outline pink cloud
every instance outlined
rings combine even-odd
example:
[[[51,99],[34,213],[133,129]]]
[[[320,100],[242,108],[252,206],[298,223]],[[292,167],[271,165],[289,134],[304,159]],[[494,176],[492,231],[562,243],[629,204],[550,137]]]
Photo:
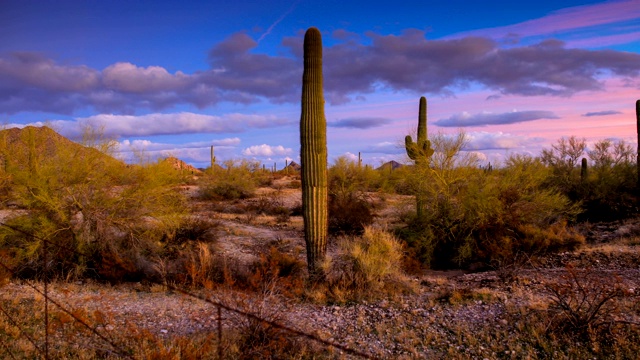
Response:
[[[635,101],[640,97],[637,88],[629,87],[622,79],[607,79],[602,81],[605,91],[580,93],[568,98],[545,96],[534,99],[520,96],[505,96],[487,100],[492,93],[486,90],[457,93],[455,97],[428,97],[428,132],[431,137],[438,133],[452,134],[459,131],[459,127],[439,127],[435,124],[437,120],[449,118],[464,111],[474,114],[490,112],[499,114],[535,110],[552,112],[558,119],[542,119],[512,124],[496,124],[488,126],[468,126],[461,128],[470,136],[473,143],[472,149],[481,149],[492,158],[498,154],[504,155],[511,152],[524,152],[537,156],[543,147],[548,147],[562,137],[573,135],[595,141],[607,138],[622,139],[635,145],[637,139],[636,134]],[[396,94],[387,98],[383,96],[372,96],[367,103],[327,108],[327,118],[357,117],[362,118],[374,116],[392,119],[389,124],[368,130],[338,131],[329,128],[329,149],[338,144],[353,143],[354,136],[358,136],[358,143],[375,144],[385,144],[384,147],[354,145],[344,149],[353,153],[358,151],[389,154],[400,156],[404,153],[401,147],[404,136],[415,131],[417,124],[418,103],[419,95]],[[585,113],[595,113],[604,111],[616,112],[606,116],[584,117]]]
[[[575,40],[571,40],[567,42],[567,46],[574,47],[603,47],[640,41],[640,31],[628,33],[593,37],[587,39]]]
[[[495,38],[501,38],[508,34],[516,34],[522,36],[531,36],[548,34],[587,27],[632,20],[640,18],[640,7],[637,0],[623,0],[591,5],[577,6],[559,10],[551,13],[546,16],[516,24],[500,27],[478,30],[456,34],[454,37],[458,38],[470,35],[481,36],[485,36]]]

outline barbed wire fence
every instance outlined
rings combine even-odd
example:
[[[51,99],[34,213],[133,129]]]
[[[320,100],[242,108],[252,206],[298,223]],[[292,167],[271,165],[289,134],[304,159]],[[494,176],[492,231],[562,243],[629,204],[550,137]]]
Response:
[[[50,347],[50,315],[49,307],[51,306],[71,317],[73,321],[89,331],[89,333],[111,347],[107,352],[117,357],[133,359],[137,358],[131,349],[126,349],[99,331],[98,327],[93,326],[76,314],[73,308],[65,306],[51,296],[49,286],[49,255],[50,247],[56,247],[80,256],[88,256],[77,249],[56,243],[0,221],[0,225],[21,234],[32,238],[41,242],[43,269],[41,289],[38,287],[36,281],[23,281],[27,286],[42,297],[44,309],[43,324],[44,333],[43,340],[39,341],[26,330],[15,317],[0,303],[0,316],[4,316],[12,326],[17,329],[18,335],[11,339],[15,341],[21,337],[26,339],[40,357],[47,360],[51,358]],[[217,359],[222,359],[226,356],[223,344],[223,320],[232,318],[223,316],[223,310],[230,313],[281,331],[292,336],[303,338],[316,343],[327,349],[332,348],[354,357],[366,359],[377,359],[377,356],[351,348],[343,344],[321,338],[317,335],[297,329],[222,302],[171,284],[148,278],[149,282],[158,285],[163,286],[170,290],[213,306],[216,310],[216,336],[217,340],[216,353]],[[8,264],[2,256],[0,256],[0,267],[11,277],[17,277],[17,271]],[[12,359],[17,359],[10,346],[2,340],[0,349]],[[119,263],[113,263],[114,266],[123,267]]]

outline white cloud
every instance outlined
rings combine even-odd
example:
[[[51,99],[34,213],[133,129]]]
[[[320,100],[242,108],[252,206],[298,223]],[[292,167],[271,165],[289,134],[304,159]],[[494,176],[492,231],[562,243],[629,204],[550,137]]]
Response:
[[[216,150],[233,148],[240,144],[240,139],[236,137],[232,138],[219,139],[208,141],[192,142],[179,144],[157,143],[147,140],[124,140],[119,143],[119,151],[131,151],[135,149],[150,151],[169,151],[189,149],[205,149],[210,152],[210,146],[213,145]]]
[[[272,146],[265,144],[260,145],[255,145],[245,149],[241,153],[246,156],[264,157],[279,156],[284,156],[289,155],[293,152],[291,148],[286,148],[281,145],[276,146]]]
[[[518,150],[528,148],[534,146],[540,146],[542,139],[514,135],[501,132],[492,133],[488,132],[471,132],[465,134],[468,142],[464,150],[472,151],[495,150]]]
[[[102,71],[102,78],[106,88],[114,90],[133,93],[175,91],[186,87],[190,81],[192,81],[191,77],[179,71],[172,75],[163,68],[158,66],[140,67],[127,62],[119,62],[109,66]]]
[[[9,124],[8,127],[40,126],[47,125],[63,135],[72,138],[77,138],[81,136],[83,126],[89,126],[102,130],[105,136],[117,138],[121,137],[167,135],[203,133],[234,133],[243,132],[253,128],[264,128],[281,126],[291,124],[290,120],[271,115],[263,115],[232,113],[219,116],[193,113],[189,112],[179,113],[155,113],[137,116],[127,115],[101,114],[74,120],[53,120],[47,123],[37,122],[26,124]]]
[[[145,158],[155,159],[169,156],[173,156],[192,164],[205,166],[209,164],[210,160],[210,146],[214,145],[217,159],[234,157],[234,148],[241,143],[239,138],[226,138],[207,141],[193,142],[178,144],[158,143],[147,140],[124,140],[118,143],[117,152],[122,159],[129,162],[136,162],[141,154]]]
[[[368,146],[363,152],[370,153],[396,154],[401,154],[405,152],[404,143],[385,141],[387,142],[382,142]]]

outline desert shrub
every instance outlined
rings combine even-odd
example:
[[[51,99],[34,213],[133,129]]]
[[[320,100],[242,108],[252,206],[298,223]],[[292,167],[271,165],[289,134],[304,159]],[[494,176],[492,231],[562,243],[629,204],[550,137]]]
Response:
[[[366,227],[362,236],[350,236],[340,238],[336,246],[335,253],[327,257],[322,266],[330,295],[334,301],[342,302],[367,298],[374,298],[408,289],[402,269],[403,255],[403,249],[401,243],[390,233],[382,230]]]
[[[281,252],[277,248],[272,246],[266,254],[261,254],[259,260],[254,263],[251,267],[250,274],[245,285],[249,288],[264,293],[279,293],[289,297],[299,297],[304,289],[304,271],[307,267],[305,262],[291,255]]]
[[[622,140],[616,142],[606,139],[594,144],[593,149],[588,151],[588,156],[590,160],[590,167],[586,181],[583,181],[579,199],[584,210],[578,219],[586,221],[609,221],[627,218],[637,213],[637,196],[636,192],[637,182],[637,168],[635,162],[635,152],[630,145]]]
[[[345,156],[342,156],[337,158],[332,166],[328,170],[328,178],[330,191],[335,193],[344,192],[342,193],[351,192],[358,190],[367,190],[370,182],[364,167],[360,166],[355,162],[350,160]]]
[[[529,156],[515,155],[508,158],[501,169],[488,172],[478,167],[477,159],[473,155],[462,151],[465,144],[464,133],[452,138],[439,135],[432,139],[432,145],[435,150],[430,162],[416,167],[410,179],[414,195],[423,197],[425,209],[419,219],[416,215],[407,219],[408,226],[398,232],[407,243],[414,256],[429,266],[439,268],[467,266],[473,263],[486,264],[501,264],[513,258],[518,252],[534,249],[539,253],[567,247],[583,240],[567,227],[566,220],[574,218],[579,211],[566,197],[554,188],[546,184],[549,170],[542,162]],[[543,240],[532,228],[545,229],[550,227],[557,230],[554,238]]]
[[[328,220],[328,230],[330,234],[347,235],[358,235],[363,233],[366,226],[372,224],[374,219],[373,208],[371,201],[367,198],[365,194],[358,192],[352,192],[350,193],[331,193],[329,197],[328,206],[329,217]]]
[[[557,143],[552,145],[550,149],[543,149],[540,156],[540,160],[551,169],[552,173],[549,179],[551,185],[557,188],[572,199],[577,198],[579,190],[580,178],[580,170],[581,160],[586,149],[586,143],[585,139],[579,139],[574,136],[570,136],[572,137],[559,139]]]
[[[257,162],[251,162],[244,160],[239,162],[230,160],[225,162],[225,168],[221,169],[205,174],[202,179],[200,197],[205,200],[231,200],[251,198],[255,195],[256,188],[270,175],[261,170]]]
[[[382,169],[378,170],[380,174],[379,180],[375,187],[381,192],[405,195],[411,195],[413,193],[409,179],[412,171],[412,168],[408,166],[403,166],[396,169]]]
[[[589,269],[577,269],[570,267],[545,284],[545,291],[550,300],[548,307],[541,309],[531,309],[525,313],[522,340],[549,356],[565,358],[637,358],[637,345],[640,340],[640,326],[636,323],[624,320],[638,315],[638,293],[629,288],[618,276]]]
[[[329,170],[329,202],[328,206],[329,218],[329,232],[333,234],[360,234],[364,231],[364,227],[373,223],[373,207],[365,192],[368,188],[371,180],[367,175],[373,170],[366,170],[354,162],[349,160],[345,157],[339,157],[334,164]]]
[[[287,188],[296,189],[301,189],[301,181],[299,180],[292,180],[288,183]]]
[[[284,204],[284,203],[277,193],[270,194],[261,196],[254,201],[250,203],[247,209],[248,211],[252,211],[258,214],[270,215],[279,216],[284,216],[288,217],[290,211]]]
[[[234,182],[224,182],[220,181],[202,188],[200,196],[203,200],[233,200],[250,198],[254,196],[255,190],[254,185],[249,182],[244,182],[240,183]]]
[[[540,157],[542,162],[550,168],[551,172],[547,181],[548,185],[557,188],[572,201],[582,207],[583,211],[579,216],[579,220],[586,221],[609,221],[626,218],[637,212],[636,190],[637,182],[637,169],[635,163],[635,153],[631,146],[622,140],[617,142],[607,139],[598,141],[589,149],[584,141],[573,137],[561,139],[549,149],[543,149]],[[580,168],[580,159],[586,155],[589,159],[587,176],[583,179]]]
[[[622,305],[621,301],[625,298],[633,299],[635,295],[634,291],[623,285],[620,278],[609,274],[598,273],[589,269],[576,269],[569,266],[555,281],[546,284],[545,289],[551,299],[551,305],[549,309],[554,315],[554,320],[550,327],[551,331],[565,332],[569,331],[586,339],[595,332],[599,332],[614,325],[619,317]],[[603,281],[603,275],[606,276],[607,281]]]
[[[182,177],[170,166],[160,163],[150,163],[128,166],[109,156],[114,144],[89,131],[84,140],[91,148],[74,144],[46,128],[38,129],[30,128],[14,134],[13,141],[6,145],[13,154],[9,169],[12,175],[11,199],[25,210],[25,214],[9,220],[11,228],[3,227],[0,231],[0,247],[13,254],[18,261],[16,265],[21,276],[35,276],[42,272],[43,246],[46,240],[48,247],[48,272],[57,276],[101,276],[114,264],[121,264],[128,272],[137,273],[143,258],[151,256],[159,250],[158,243],[166,233],[171,233],[178,227],[186,210],[185,198],[174,189]]]

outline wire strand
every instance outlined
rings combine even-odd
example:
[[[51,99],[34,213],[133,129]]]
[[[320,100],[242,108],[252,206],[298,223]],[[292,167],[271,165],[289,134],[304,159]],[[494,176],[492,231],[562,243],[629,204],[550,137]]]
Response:
[[[265,319],[258,316],[210,299],[178,287],[150,279],[146,279],[150,282],[158,285],[162,285],[172,290],[221,308],[234,313],[245,316],[250,319],[258,321],[262,323],[298,336],[303,337],[316,342],[345,352],[352,355],[367,359],[378,359],[374,356],[348,347],[341,344],[326,340],[312,334],[306,333],[300,330]],[[50,244],[59,248],[70,251],[77,255],[88,257],[88,255],[81,252],[76,249],[60,244],[53,243],[48,240],[0,221],[0,226],[4,226],[10,229]],[[105,338],[90,327],[88,327],[99,336],[111,344],[109,340]],[[13,274],[13,271],[0,262],[0,265],[6,268]],[[124,269],[120,264],[116,263],[113,265]],[[67,313],[79,321],[81,321],[68,312]]]

